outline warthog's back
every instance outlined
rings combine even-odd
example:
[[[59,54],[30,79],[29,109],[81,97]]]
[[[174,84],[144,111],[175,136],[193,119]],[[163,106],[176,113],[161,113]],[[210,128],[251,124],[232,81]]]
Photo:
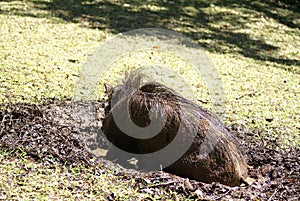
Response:
[[[218,182],[232,186],[238,185],[243,181],[247,180],[247,164],[243,153],[236,138],[226,128],[219,118],[209,111],[178,95],[172,90],[160,84],[154,83],[149,83],[138,88],[138,90],[132,90],[132,82],[137,83],[136,80],[127,80],[124,86],[116,89],[115,94],[116,102],[108,112],[104,120],[103,131],[109,140],[116,146],[124,151],[142,155],[139,159],[139,168],[146,169],[151,162],[143,159],[142,154],[152,153],[160,150],[169,145],[175,139],[176,135],[181,135],[179,143],[169,152],[158,156],[157,160],[161,160],[168,159],[169,156],[176,152],[176,149],[184,149],[185,141],[192,139],[192,143],[184,153],[176,162],[164,169],[165,171],[197,180],[205,182]],[[164,124],[160,132],[153,137],[146,139],[135,138],[128,135],[128,133],[123,133],[116,124],[114,115],[118,115],[122,119],[130,118],[137,126],[145,128],[151,124],[150,118],[155,119],[161,118],[165,120]],[[123,114],[121,108],[128,106],[130,116]],[[109,158],[113,159],[113,151],[109,150],[108,154]]]

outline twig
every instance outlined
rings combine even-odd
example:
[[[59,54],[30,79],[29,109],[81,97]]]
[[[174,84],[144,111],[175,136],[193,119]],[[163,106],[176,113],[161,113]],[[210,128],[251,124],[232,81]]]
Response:
[[[255,95],[258,91],[257,90],[252,92],[244,94],[243,94],[240,96],[236,98],[236,100],[240,99],[246,96],[251,96]]]
[[[197,99],[198,101],[204,104],[206,104],[210,102],[207,100]]]
[[[277,188],[273,194],[272,194],[268,200],[269,201],[271,201],[273,197],[278,191]]]
[[[152,186],[147,186],[150,187],[153,188],[151,187],[165,186],[170,184],[177,183],[176,181],[170,181],[168,182],[161,183],[150,185]],[[146,186],[145,188],[141,188],[143,189],[147,188]]]
[[[230,188],[227,192],[220,196],[215,199],[215,200],[219,200],[220,199],[229,193],[231,191]]]

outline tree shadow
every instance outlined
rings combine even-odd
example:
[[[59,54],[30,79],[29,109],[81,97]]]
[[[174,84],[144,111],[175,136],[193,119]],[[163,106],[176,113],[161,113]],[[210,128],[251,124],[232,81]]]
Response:
[[[66,1],[56,0],[49,1],[35,0],[33,3],[35,8],[40,10],[49,11],[51,15],[64,21],[70,22],[79,23],[83,26],[107,31],[115,34],[141,28],[161,28],[174,30],[183,34],[197,41],[209,51],[224,53],[238,53],[244,56],[258,60],[274,62],[288,66],[299,65],[299,60],[282,58],[273,54],[271,54],[280,48],[272,45],[261,39],[252,39],[249,34],[235,32],[240,29],[247,29],[246,23],[250,21],[252,17],[231,13],[208,13],[203,11],[214,6],[219,6],[238,11],[244,9],[255,14],[271,18],[291,28],[299,28],[299,24],[294,23],[294,15],[298,16],[299,0],[282,2],[278,0],[253,1],[243,0],[239,1],[235,0],[224,1],[220,0],[209,1],[205,0],[193,0],[189,1],[179,0],[167,1],[169,0],[150,0],[145,2],[139,0],[125,1],[97,0],[70,0]],[[229,23],[229,27],[223,26],[213,26],[217,23],[223,22]],[[19,11],[15,14],[35,16],[31,13]],[[202,41],[204,38],[213,42]],[[34,17],[46,17],[37,15]],[[5,13],[2,9],[0,13]],[[288,71],[293,68],[287,68]]]

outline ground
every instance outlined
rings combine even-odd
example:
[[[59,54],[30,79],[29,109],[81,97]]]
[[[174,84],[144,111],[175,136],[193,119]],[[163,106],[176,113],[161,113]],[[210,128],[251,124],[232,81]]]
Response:
[[[114,163],[107,161],[101,156],[97,158],[92,154],[94,150],[107,149],[107,143],[103,137],[97,140],[94,135],[97,131],[92,129],[96,125],[101,126],[101,121],[94,119],[79,128],[75,126],[76,112],[73,111],[74,103],[70,101],[54,101],[43,105],[25,104],[9,105],[0,115],[3,127],[0,133],[1,150],[2,182],[7,178],[8,183],[1,183],[4,190],[3,198],[14,198],[18,196],[25,198],[33,198],[39,194],[44,194],[45,198],[54,199],[55,193],[46,196],[48,189],[53,190],[52,185],[61,190],[65,198],[81,198],[87,193],[95,198],[111,200],[131,198],[131,200],[140,199],[152,199],[165,198],[172,199],[176,197],[180,199],[206,199],[210,200],[229,199],[264,200],[268,199],[275,200],[298,200],[300,189],[299,173],[300,168],[299,159],[300,155],[299,148],[290,148],[282,149],[274,138],[266,137],[259,139],[260,131],[252,131],[242,126],[234,124],[230,130],[237,135],[248,157],[249,175],[256,180],[251,186],[243,185],[239,187],[229,187],[217,183],[207,184],[183,178],[159,171],[153,172],[142,172],[132,169],[126,169]],[[106,185],[109,180],[113,182],[118,181],[116,188],[121,188],[114,191],[110,185],[99,190],[99,185]],[[105,104],[100,102],[92,103],[76,103],[87,106],[91,104],[95,105],[98,110]],[[10,192],[9,189],[20,189],[24,192]],[[123,191],[119,190],[127,186]],[[41,181],[48,181],[42,184]],[[88,150],[84,145],[88,145]],[[63,178],[56,178],[62,176]]]
[[[299,127],[300,111],[299,106],[300,20],[297,2],[269,0],[263,1],[207,1],[203,0],[191,1],[128,1],[93,0],[81,1],[32,0],[28,1],[0,1],[0,102],[1,106],[0,117],[1,124],[0,137],[1,158],[0,179],[0,199],[39,200],[73,199],[102,200],[189,200],[199,199],[214,200],[242,199],[263,200],[297,200],[299,196]],[[153,27],[170,29],[186,35],[201,45],[214,63],[221,76],[227,96],[225,122],[240,139],[248,156],[251,176],[258,180],[251,186],[231,188],[217,184],[204,184],[161,172],[141,173],[134,170],[127,170],[101,158],[97,164],[92,154],[85,149],[82,141],[78,139],[79,131],[67,121],[70,99],[82,66],[90,54],[104,41],[122,32],[145,27]],[[201,105],[210,108],[206,92],[196,80],[192,80],[191,85]],[[122,76],[125,68],[140,61],[122,59],[115,67],[115,78],[111,79],[112,84]],[[98,104],[102,108],[103,89],[100,85]],[[57,108],[66,113],[62,118]],[[90,144],[96,143],[91,140]]]

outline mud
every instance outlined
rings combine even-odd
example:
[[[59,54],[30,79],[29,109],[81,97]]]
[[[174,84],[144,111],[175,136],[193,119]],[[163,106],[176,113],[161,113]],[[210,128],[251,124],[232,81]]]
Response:
[[[288,147],[284,149],[279,145],[277,140],[273,137],[268,135],[262,130],[252,130],[240,125],[233,125],[229,126],[232,133],[237,136],[242,145],[243,150],[245,150],[248,159],[249,171],[249,175],[257,180],[250,186],[243,185],[235,187],[231,187],[215,182],[208,184],[167,173],[159,171],[149,172],[144,172],[122,168],[115,164],[100,157],[98,162],[94,163],[90,160],[95,156],[89,151],[95,151],[101,149],[106,150],[108,147],[107,141],[102,136],[96,135],[102,125],[98,119],[104,115],[104,102],[82,103],[76,103],[75,105],[82,108],[88,108],[91,104],[97,118],[86,118],[82,115],[74,115],[74,104],[70,101],[63,101],[49,100],[43,104],[38,105],[26,104],[10,104],[1,106],[0,115],[0,147],[1,151],[20,152],[20,150],[26,151],[27,156],[48,165],[54,164],[82,164],[95,167],[95,177],[99,172],[104,173],[106,168],[114,166],[116,170],[115,174],[124,179],[134,179],[136,182],[136,188],[141,192],[146,191],[154,196],[156,193],[159,197],[163,191],[167,192],[170,190],[179,194],[188,196],[192,199],[207,200],[299,200],[300,190],[300,165],[299,161],[300,157],[300,152],[299,147]],[[81,130],[75,125],[79,118],[83,121]],[[96,164],[101,163],[101,170]],[[88,144],[89,150],[87,149],[85,144]],[[112,195],[108,194],[108,200]]]

